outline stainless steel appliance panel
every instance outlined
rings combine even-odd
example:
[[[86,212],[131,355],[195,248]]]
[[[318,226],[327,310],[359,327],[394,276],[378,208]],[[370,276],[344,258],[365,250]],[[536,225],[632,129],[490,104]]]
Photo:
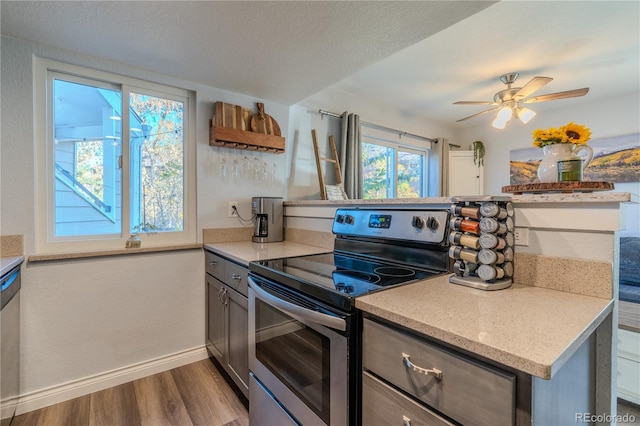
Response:
[[[268,242],[278,242],[283,240],[283,199],[280,197],[252,197],[252,216],[254,220],[254,233],[252,239],[253,242],[267,243]]]
[[[249,396],[251,403],[249,417],[249,422],[251,426],[300,426],[291,416],[274,398],[262,384],[256,379],[255,375],[250,373]]]
[[[337,331],[346,328],[345,319],[308,309],[270,294],[250,276],[249,281],[249,369],[262,382],[264,386],[301,424],[308,425],[322,424],[345,425],[349,423],[348,339]],[[334,325],[337,330],[331,330]]]

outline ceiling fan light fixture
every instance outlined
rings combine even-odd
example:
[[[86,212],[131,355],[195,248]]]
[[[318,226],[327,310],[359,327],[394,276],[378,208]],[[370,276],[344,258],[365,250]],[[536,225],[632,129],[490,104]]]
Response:
[[[520,107],[516,107],[516,116],[525,124],[527,124],[536,114],[535,112],[527,108]]]
[[[512,108],[507,106],[500,109],[495,120],[493,121],[492,126],[498,129],[504,129],[507,123],[511,118],[513,114]]]

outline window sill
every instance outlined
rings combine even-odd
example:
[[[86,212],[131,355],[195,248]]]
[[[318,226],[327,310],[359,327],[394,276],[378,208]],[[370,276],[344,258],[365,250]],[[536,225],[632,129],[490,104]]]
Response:
[[[79,259],[114,256],[121,256],[152,253],[162,252],[202,249],[203,244],[184,244],[186,245],[167,246],[136,248],[109,250],[82,252],[74,252],[34,255],[28,256],[28,263],[36,262],[55,261],[62,260]]]

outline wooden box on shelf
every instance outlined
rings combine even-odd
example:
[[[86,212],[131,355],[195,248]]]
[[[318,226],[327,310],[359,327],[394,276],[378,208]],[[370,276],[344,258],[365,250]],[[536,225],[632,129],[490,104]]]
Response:
[[[209,139],[209,146],[215,146],[251,150],[255,150],[276,153],[285,153],[285,137],[264,134],[250,131],[219,126],[214,126],[212,120],[210,120]]]

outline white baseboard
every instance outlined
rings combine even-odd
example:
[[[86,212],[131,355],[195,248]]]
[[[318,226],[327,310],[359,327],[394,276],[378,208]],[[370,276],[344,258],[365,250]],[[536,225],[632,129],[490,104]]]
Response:
[[[16,410],[16,415],[32,411],[119,385],[135,380],[195,362],[208,358],[208,354],[204,345],[195,348],[160,357],[73,381],[20,395]]]

